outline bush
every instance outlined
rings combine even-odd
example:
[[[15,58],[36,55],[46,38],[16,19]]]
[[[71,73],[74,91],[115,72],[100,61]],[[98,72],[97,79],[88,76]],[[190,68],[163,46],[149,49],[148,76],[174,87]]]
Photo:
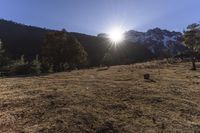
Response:
[[[0,75],[3,76],[10,76],[25,75],[37,75],[41,73],[41,64],[38,59],[38,56],[36,56],[36,59],[31,62],[29,62],[25,61],[24,56],[23,57],[22,55],[20,60],[13,61],[11,64],[1,68],[0,71]]]
[[[14,66],[10,67],[9,75],[13,76],[18,75],[35,75],[40,74],[40,70],[38,70],[38,69],[35,65],[31,64],[24,64],[26,65],[22,65]]]
[[[11,67],[10,70],[9,75],[13,75],[11,76],[18,75],[25,75],[30,74],[32,70],[31,69],[31,68],[29,64],[24,64],[26,65],[20,65]]]
[[[43,58],[41,62],[41,73],[46,73],[53,72],[53,65],[49,64],[48,61],[47,61]]]

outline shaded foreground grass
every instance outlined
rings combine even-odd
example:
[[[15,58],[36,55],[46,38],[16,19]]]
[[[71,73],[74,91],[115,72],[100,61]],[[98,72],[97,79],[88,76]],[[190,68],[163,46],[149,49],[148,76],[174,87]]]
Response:
[[[149,63],[121,66],[116,66],[103,70],[96,69],[75,71],[70,72],[53,74],[47,76],[8,78],[4,78],[0,79],[0,132],[48,132],[52,133],[59,132],[87,132],[108,133],[117,132],[121,133],[142,132],[200,132],[200,71],[190,71],[190,63],[167,64],[160,62],[149,62]],[[150,73],[152,78],[155,82],[148,82],[143,80],[143,74]]]

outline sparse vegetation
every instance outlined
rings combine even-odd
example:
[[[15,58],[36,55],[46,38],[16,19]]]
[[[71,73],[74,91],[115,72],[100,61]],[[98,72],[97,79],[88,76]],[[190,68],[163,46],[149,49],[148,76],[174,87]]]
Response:
[[[140,132],[200,132],[200,109],[199,105],[200,97],[199,98],[200,91],[199,87],[200,81],[200,70],[190,71],[190,63],[169,63],[166,61],[153,61],[155,62],[142,63],[124,66],[115,66],[111,67],[107,70],[102,71],[98,71],[99,68],[95,69],[74,71],[70,72],[58,73],[44,76],[7,78],[0,79],[0,86],[1,90],[0,101],[0,131],[3,132],[88,132],[98,132],[96,133],[107,132],[131,133]],[[148,72],[156,82],[145,82],[142,75]],[[198,62],[196,66],[200,65]]]

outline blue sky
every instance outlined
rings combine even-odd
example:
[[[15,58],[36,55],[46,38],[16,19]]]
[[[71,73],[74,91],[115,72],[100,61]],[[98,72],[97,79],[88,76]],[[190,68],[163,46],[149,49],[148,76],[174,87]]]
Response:
[[[74,32],[78,32],[95,35],[99,33],[106,32],[112,27],[121,26],[126,30],[130,30],[131,29],[141,31],[145,31],[152,28],[158,27],[171,30],[182,31],[187,25],[191,23],[200,21],[200,0],[0,0],[0,18],[11,20],[29,25],[43,27],[60,30],[60,29],[64,28],[68,31]]]

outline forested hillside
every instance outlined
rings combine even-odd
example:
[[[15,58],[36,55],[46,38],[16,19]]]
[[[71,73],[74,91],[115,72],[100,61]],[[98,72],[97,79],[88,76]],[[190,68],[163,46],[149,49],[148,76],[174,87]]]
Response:
[[[117,49],[111,43],[108,39],[84,34],[76,33],[69,33],[73,36],[78,40],[88,54],[88,60],[89,66],[97,66],[101,64],[105,59],[105,56],[109,54],[110,55],[112,59],[116,59],[110,64],[124,64],[131,63],[148,60],[153,58],[154,54],[148,49],[144,46],[141,45],[137,43],[129,42],[126,41],[122,43],[124,44],[119,45]],[[21,57],[23,54],[25,58],[30,60],[34,59],[36,55],[40,55],[41,46],[44,42],[45,36],[46,38],[47,33],[56,31],[54,30],[24,25],[13,22],[12,21],[0,20],[0,38],[3,43],[5,46],[6,51],[11,58],[17,59]]]

